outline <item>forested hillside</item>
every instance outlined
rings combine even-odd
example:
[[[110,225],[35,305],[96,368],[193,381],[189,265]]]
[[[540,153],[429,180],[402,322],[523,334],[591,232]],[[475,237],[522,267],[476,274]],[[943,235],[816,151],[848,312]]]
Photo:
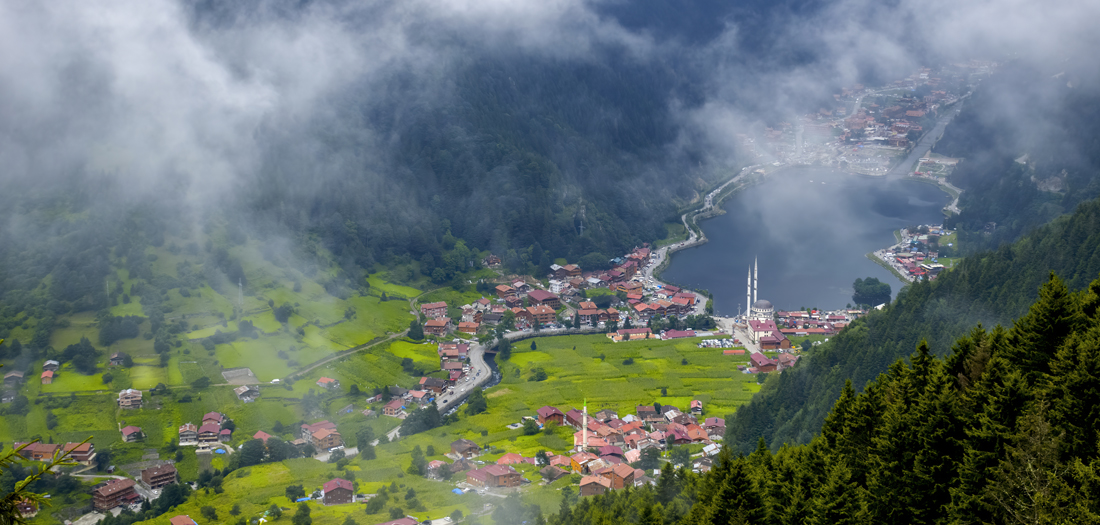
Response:
[[[808,445],[782,447],[774,454],[763,441],[747,457],[724,449],[713,469],[703,476],[666,468],[655,487],[618,491],[589,499],[546,520],[555,525],[617,523],[706,525],[710,524],[1031,523],[1096,523],[1100,518],[1100,458],[1098,454],[1100,371],[1100,279],[1081,292],[1071,293],[1057,277],[1051,276],[1030,310],[1009,329],[976,327],[955,342],[949,356],[936,359],[928,345],[921,343],[906,362],[898,360],[859,394],[848,381],[817,435]]]
[[[1100,273],[1100,202],[1093,201],[1081,205],[1076,212],[1039,229],[1014,244],[966,258],[959,266],[932,282],[912,284],[901,291],[893,304],[858,320],[791,370],[770,378],[753,400],[728,419],[726,440],[735,450],[752,451],[761,437],[773,450],[785,443],[807,443],[817,433],[847,380],[859,391],[922,340],[927,340],[932,355],[946,355],[953,341],[979,322],[988,328],[1023,314],[1052,271],[1063,277],[1070,290],[1082,289]]]
[[[949,179],[964,191],[958,203],[963,212],[946,220],[946,225],[958,229],[961,249],[971,253],[1012,241],[1032,229],[1074,209],[1079,203],[1100,196],[1100,84],[1095,65],[1072,62],[1041,66],[1012,62],[979,87],[935,147],[935,152],[964,159]]]

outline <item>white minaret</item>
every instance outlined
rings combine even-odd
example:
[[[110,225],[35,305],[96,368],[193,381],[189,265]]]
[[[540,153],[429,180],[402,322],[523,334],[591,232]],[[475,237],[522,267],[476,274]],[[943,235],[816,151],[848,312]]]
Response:
[[[585,400],[583,407],[583,418],[582,423],[583,427],[582,432],[582,451],[588,449],[587,440],[587,405]]]
[[[758,275],[758,260],[754,259],[753,285],[753,289],[752,300],[754,304],[757,300],[758,282]]]
[[[752,273],[751,268],[748,272],[746,286],[747,284],[746,293],[747,291],[746,304],[746,317],[749,317],[751,315],[752,293]]]

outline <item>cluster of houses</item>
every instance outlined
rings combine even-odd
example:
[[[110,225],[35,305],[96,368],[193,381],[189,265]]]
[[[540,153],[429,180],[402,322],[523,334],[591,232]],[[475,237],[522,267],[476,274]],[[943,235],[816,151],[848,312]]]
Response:
[[[84,465],[91,465],[95,461],[96,455],[94,444],[90,443],[74,443],[70,442],[63,445],[55,444],[14,442],[14,449],[25,446],[19,453],[26,460],[49,462],[59,453],[68,453],[70,459]]]
[[[137,490],[138,481],[127,478],[121,479],[111,479],[96,485],[92,488],[93,507],[96,511],[105,512],[120,506],[135,506],[142,501],[142,497]],[[147,490],[158,490],[164,487],[178,482],[178,471],[172,463],[166,462],[143,469],[140,474],[140,482]]]
[[[553,406],[544,406],[536,411],[537,421],[540,425],[569,425],[576,429],[573,454],[546,453],[547,462],[539,472],[548,482],[573,473],[582,475],[581,495],[595,495],[610,490],[641,485],[652,481],[640,470],[629,465],[641,459],[642,452],[648,448],[662,449],[676,445],[696,443],[706,444],[705,456],[715,455],[720,447],[712,442],[721,438],[725,430],[725,420],[716,417],[706,418],[701,425],[697,418],[704,411],[702,402],[694,399],[686,413],[672,406],[638,406],[636,413],[621,417],[609,409],[587,416],[587,433],[584,429],[585,414],[574,408],[565,413]],[[515,487],[528,482],[513,466],[519,464],[539,465],[535,457],[524,457],[516,453],[505,454],[489,465],[476,460],[484,452],[478,444],[468,439],[459,439],[451,443],[448,456],[453,462],[434,460],[427,464],[428,476],[439,477],[445,470],[451,474],[465,473],[465,483],[474,489]],[[709,468],[709,459],[695,467]]]
[[[22,457],[31,461],[49,462],[61,454],[68,454],[68,459],[86,466],[94,464],[96,459],[96,450],[93,442],[56,444],[15,442],[14,447]],[[106,511],[116,507],[135,504],[141,502],[141,497],[136,490],[137,481],[128,479],[112,479],[92,487],[93,507],[99,511]],[[178,472],[172,463],[166,462],[142,470],[140,474],[140,482],[151,491],[178,482]],[[28,505],[20,509],[25,517],[32,517],[37,511],[37,506]]]
[[[229,421],[223,414],[216,412],[209,412],[203,416],[201,425],[197,426],[190,422],[178,427],[179,446],[196,446],[203,450],[211,448],[221,443],[229,442],[232,438],[232,426],[228,425]]]
[[[523,278],[493,288],[497,301],[483,297],[478,300],[460,307],[461,320],[448,317],[448,305],[442,301],[420,305],[420,311],[426,319],[424,330],[426,334],[441,337],[453,331],[475,335],[483,326],[498,324],[508,312],[512,312],[517,328],[521,329],[554,324],[557,320],[557,313],[565,302],[578,304],[576,315],[580,326],[598,326],[602,323],[622,322],[630,316],[642,323],[654,317],[691,314],[698,300],[696,295],[674,286],[666,286],[649,295],[645,285],[637,278],[639,271],[651,263],[655,255],[647,245],[610,261],[614,267],[610,270],[598,272],[585,272],[575,264],[551,265],[548,290],[535,288]],[[581,290],[601,288],[626,294],[626,305],[616,302],[620,307],[600,308],[593,302],[581,297]]]

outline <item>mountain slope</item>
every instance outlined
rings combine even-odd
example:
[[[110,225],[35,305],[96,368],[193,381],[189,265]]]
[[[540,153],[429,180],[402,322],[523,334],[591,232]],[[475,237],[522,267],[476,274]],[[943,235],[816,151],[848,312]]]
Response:
[[[773,449],[785,443],[806,443],[817,432],[847,380],[851,380],[857,391],[882,373],[897,359],[908,354],[922,339],[928,340],[932,354],[945,355],[954,339],[963,335],[977,322],[989,327],[999,323],[1003,324],[1024,313],[1052,271],[1063,277],[1069,289],[1081,289],[1100,273],[1100,202],[1092,201],[1080,206],[1076,212],[1039,229],[1014,244],[967,258],[955,269],[928,283],[918,283],[903,289],[894,303],[855,322],[828,343],[821,346],[794,368],[769,380],[751,402],[729,418],[726,439],[733,448],[745,452],[753,450],[761,436]]]

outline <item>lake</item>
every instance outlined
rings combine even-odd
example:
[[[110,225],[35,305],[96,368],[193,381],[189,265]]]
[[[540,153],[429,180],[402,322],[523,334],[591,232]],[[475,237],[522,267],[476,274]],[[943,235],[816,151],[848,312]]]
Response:
[[[764,183],[741,191],[721,205],[727,213],[700,223],[710,241],[704,245],[675,253],[662,276],[664,281],[697,289],[707,289],[714,294],[715,314],[729,316],[745,310],[746,276],[756,257],[759,261],[758,299],[769,299],[778,310],[797,310],[802,307],[841,308],[851,302],[853,280],[872,276],[890,284],[894,295],[904,283],[887,270],[865,257],[866,253],[894,244],[893,230],[917,224],[941,224],[944,217],[941,210],[950,200],[947,194],[930,184],[900,179],[873,179],[821,168],[793,168],[772,175]]]

